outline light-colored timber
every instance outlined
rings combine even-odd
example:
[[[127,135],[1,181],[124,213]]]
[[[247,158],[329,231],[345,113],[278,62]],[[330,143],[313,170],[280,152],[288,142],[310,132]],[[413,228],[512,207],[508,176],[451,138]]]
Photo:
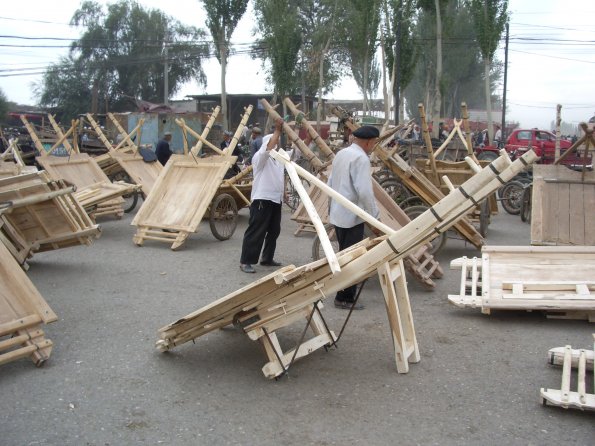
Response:
[[[541,388],[540,393],[540,398],[543,405],[553,405],[566,409],[570,408],[574,409],[595,411],[595,393],[588,393],[589,387],[595,384],[595,372],[593,366],[593,357],[595,349],[595,334],[592,335],[593,345],[593,350],[582,349],[574,351],[570,345],[550,350],[549,354],[550,364],[562,366],[562,376],[560,389]],[[571,391],[571,381],[575,382],[576,387],[576,391]],[[576,368],[576,377],[572,380],[572,370]],[[590,381],[589,385],[586,380]]]
[[[53,181],[46,172],[42,171],[8,178],[0,179],[0,239],[19,263],[26,269],[26,261],[37,251],[41,252],[79,245],[90,245],[100,234],[99,226],[95,225],[74,196],[74,187],[65,184],[63,180]]]
[[[563,165],[533,165],[533,183],[531,209],[531,245],[584,245],[595,246],[595,172],[579,172],[571,170]]]
[[[493,169],[485,168],[412,222],[392,234],[371,240],[367,239],[337,254],[340,270],[333,273],[327,260],[323,259],[301,267],[287,266],[219,299],[208,305],[160,329],[156,348],[161,351],[167,351],[216,329],[235,323],[256,339],[267,338],[264,345],[269,361],[264,372],[268,378],[284,373],[293,360],[321,347],[331,345],[335,334],[325,328],[326,337],[322,337],[314,330],[315,337],[290,352],[285,352],[276,343],[275,331],[303,317],[306,312],[313,315],[319,302],[334,295],[337,291],[358,283],[371,276],[379,273],[386,302],[392,339],[395,344],[395,359],[398,372],[406,372],[409,364],[420,360],[403,270],[402,259],[410,252],[428,241],[437,232],[444,232],[456,223],[477,201],[486,197],[497,189],[500,183]],[[513,163],[504,155],[493,162],[493,167],[506,182],[524,168],[524,163],[533,163],[537,158],[532,150]]]
[[[0,365],[17,360],[24,357],[29,357],[37,366],[41,366],[50,356],[52,348],[52,342],[44,336],[40,326],[58,320],[56,315],[24,272],[5,246],[0,241]]]
[[[595,267],[595,248],[587,246],[543,246],[529,247],[485,246],[482,251],[482,259],[462,257],[451,262],[451,268],[461,269],[461,282],[459,295],[449,295],[448,300],[453,304],[460,307],[480,308],[483,313],[489,314],[491,310],[511,310],[544,311],[553,315],[561,312],[568,317],[572,316],[572,312],[576,312],[584,318],[595,314],[595,281],[592,272]]]

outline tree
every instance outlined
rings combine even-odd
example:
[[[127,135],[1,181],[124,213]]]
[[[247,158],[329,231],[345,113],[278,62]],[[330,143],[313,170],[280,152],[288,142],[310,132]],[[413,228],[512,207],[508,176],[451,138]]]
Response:
[[[434,16],[435,20],[436,54],[435,73],[432,100],[432,121],[440,117],[440,113],[442,104],[442,66],[443,62],[442,51],[442,17],[443,11],[450,0],[418,0],[418,7]],[[438,126],[433,126],[434,136],[438,137]]]
[[[348,56],[353,77],[363,94],[363,109],[364,115],[369,108],[368,97],[377,91],[380,81],[380,73],[378,65],[375,59],[375,54],[378,44],[377,40],[380,20],[380,8],[379,0],[349,0],[344,3],[345,22],[349,26],[344,28],[344,43]]]
[[[93,73],[88,68],[82,59],[75,59],[70,55],[67,57],[63,57],[56,63],[50,65],[43,75],[41,82],[33,88],[38,99],[39,105],[54,111],[60,111],[66,118],[70,119],[87,112],[91,109],[91,103],[92,97],[90,87],[93,82]]]
[[[7,115],[7,114],[10,110],[10,102],[9,102],[7,97],[2,89],[0,87],[0,122],[5,122]]]
[[[81,38],[72,43],[69,56],[50,68],[36,89],[42,105],[51,105],[63,109],[68,117],[76,116],[86,101],[105,104],[106,110],[124,110],[129,103],[125,95],[159,103],[166,94],[166,80],[169,86],[167,94],[176,92],[184,82],[196,78],[200,84],[206,85],[206,79],[201,66],[201,58],[208,56],[208,45],[205,41],[205,32],[193,27],[187,27],[158,10],[147,10],[132,0],[121,0],[105,7],[94,1],[84,1],[71,19],[71,24],[85,27]],[[76,94],[81,96],[74,109],[70,98],[64,103],[66,92],[55,88],[70,85],[64,79],[69,79],[76,84]],[[91,101],[94,91],[96,100]],[[87,105],[83,111],[90,111]]]
[[[303,81],[302,95],[305,96],[307,90],[316,91],[317,99],[317,127],[320,126],[322,108],[322,96],[327,91],[339,80],[343,66],[340,48],[337,41],[338,37],[336,29],[339,18],[338,0],[303,0],[299,5],[300,25],[303,38],[301,51],[303,59],[301,76]]]
[[[221,104],[224,129],[228,128],[226,82],[226,71],[229,54],[229,45],[231,37],[239,21],[245,13],[248,4],[248,0],[202,0],[207,14],[207,26],[213,39],[216,49],[217,58],[221,66]]]
[[[469,0],[468,3],[472,14],[476,38],[481,52],[484,64],[485,91],[487,112],[488,116],[488,129],[489,141],[493,141],[493,124],[491,103],[490,72],[493,59],[508,18],[507,8],[508,4],[508,0]]]
[[[416,19],[414,4],[415,0],[384,0],[385,22],[382,30],[384,34],[384,51],[386,55],[386,67],[391,75],[391,91],[394,96],[399,89],[400,106],[399,121],[404,121],[404,96],[402,93],[412,80],[415,70],[418,58],[418,47],[414,41],[413,30],[413,26]],[[400,53],[400,63],[398,67],[396,53],[397,46]],[[400,33],[396,33],[400,23]],[[397,85],[397,70],[399,82]],[[390,103],[387,96],[386,101]]]
[[[260,50],[263,60],[269,60],[268,75],[274,87],[274,96],[279,95],[284,96],[295,92],[299,82],[296,76],[296,68],[299,58],[299,53],[302,43],[302,36],[299,25],[298,16],[296,12],[300,1],[294,0],[255,0],[255,9],[258,21],[258,28],[261,32],[261,38],[256,42],[255,49]],[[283,114],[287,114],[285,105],[283,105]]]

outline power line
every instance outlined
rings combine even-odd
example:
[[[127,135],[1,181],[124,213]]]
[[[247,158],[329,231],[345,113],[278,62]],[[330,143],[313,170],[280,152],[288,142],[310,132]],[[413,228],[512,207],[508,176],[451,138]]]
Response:
[[[542,54],[525,51],[520,50],[516,50],[510,49],[511,52],[514,52],[528,54],[533,55],[558,59],[567,60],[577,62],[587,63],[591,64],[595,64],[595,61],[591,61],[579,59],[568,58],[560,56],[554,56],[547,54]]]

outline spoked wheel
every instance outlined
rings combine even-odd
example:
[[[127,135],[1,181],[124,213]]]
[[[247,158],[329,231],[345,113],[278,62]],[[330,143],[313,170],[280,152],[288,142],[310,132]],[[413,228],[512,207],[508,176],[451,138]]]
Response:
[[[445,244],[447,239],[447,235],[446,232],[443,232],[430,241],[431,246],[430,253],[435,254],[441,250]],[[422,204],[415,206],[411,206],[403,210],[411,220],[413,220],[425,212],[430,208]]]
[[[286,175],[286,184],[284,198],[284,203],[293,211],[297,210],[301,202],[301,199],[295,187],[290,179],[288,175]],[[307,191],[309,190],[310,186],[309,182],[300,177],[302,184]]]
[[[520,214],[522,222],[529,222],[530,224],[531,218],[532,184],[529,184],[525,186],[522,197],[521,210]]]
[[[138,202],[139,196],[139,192],[136,190],[128,194],[123,195],[122,197],[124,200],[123,209],[125,213],[129,213],[134,210]],[[128,183],[133,183],[133,182],[126,172],[121,171],[114,174],[109,177],[112,182],[121,181]]]
[[[512,215],[519,215],[521,210],[521,206],[523,193],[524,189],[523,183],[516,181],[511,181],[503,187],[501,197],[501,202],[503,207],[505,211]]]
[[[401,204],[405,200],[411,197],[410,193],[404,185],[400,181],[393,179],[386,179],[379,184],[390,196],[397,204]]]
[[[312,249],[312,256],[313,260],[318,260],[324,256],[324,252],[322,248],[320,240],[317,234],[313,240]],[[334,251],[337,252],[339,251],[339,246],[336,235],[334,227],[331,225],[326,225],[325,228],[326,229]]]
[[[480,205],[480,220],[479,218],[480,224],[479,231],[482,237],[487,237],[488,227],[490,222],[491,216],[490,206],[489,203],[489,199],[485,199]]]
[[[219,240],[223,241],[229,239],[233,234],[237,226],[237,214],[238,216],[237,204],[231,195],[224,193],[217,196],[213,201],[210,208],[210,218],[209,222],[212,234]]]

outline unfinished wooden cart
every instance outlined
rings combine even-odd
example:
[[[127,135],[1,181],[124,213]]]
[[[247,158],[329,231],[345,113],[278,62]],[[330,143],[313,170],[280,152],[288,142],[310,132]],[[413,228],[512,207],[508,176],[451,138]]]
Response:
[[[593,274],[595,267],[595,248],[588,246],[545,246],[541,247],[507,246],[483,246],[481,259],[462,257],[451,262],[451,268],[461,270],[461,282],[459,295],[448,295],[449,302],[459,307],[477,308],[487,315],[493,310],[513,310],[542,311],[551,317],[587,319],[595,323],[595,281]]]
[[[74,186],[66,185],[63,180],[53,181],[46,172],[42,171],[0,179],[0,239],[19,263],[26,269],[26,262],[34,253],[74,246],[81,244],[88,245],[100,235],[99,227],[94,224],[74,196]]]
[[[0,242],[0,365],[29,356],[36,366],[41,366],[50,356],[53,344],[51,340],[46,338],[41,326],[58,320],[56,315],[1,241]]]
[[[585,349],[573,349],[570,345],[550,349],[548,353],[548,361],[551,365],[558,366],[562,366],[562,375],[561,384],[559,389],[541,388],[540,393],[540,398],[543,405],[553,405],[567,409],[569,408],[583,410],[595,411],[595,390],[589,390],[590,385],[595,385],[595,370],[594,366],[595,346],[595,332],[592,336],[593,346],[593,350]],[[571,382],[575,383],[576,391],[571,390]],[[572,369],[577,369],[576,377],[573,377]]]
[[[533,180],[531,206],[531,245],[584,245],[595,246],[595,172],[579,172],[571,170],[563,165],[534,165],[533,170]]]
[[[157,180],[153,188],[132,222],[138,228],[132,241],[140,247],[147,240],[151,240],[171,243],[171,249],[175,250],[182,246],[190,234],[196,232],[201,221],[209,212],[210,226],[214,236],[220,240],[226,240],[232,236],[237,225],[237,203],[233,196],[220,190],[225,175],[236,161],[236,156],[230,156],[234,149],[252,110],[252,106],[248,106],[229,146],[223,151],[208,141],[206,137],[216,115],[212,115],[202,135],[189,128],[182,119],[176,120],[186,135],[187,131],[199,140],[193,148],[189,148],[185,138],[184,155],[172,155]],[[217,155],[207,158],[198,158],[197,154],[202,144],[209,146]],[[237,194],[242,192],[235,185],[230,186]],[[243,202],[250,202],[245,197]]]
[[[493,192],[499,185],[495,172],[485,169],[461,186],[468,196],[453,191],[428,211],[395,233],[321,182],[320,187],[367,222],[382,231],[388,230],[391,235],[373,240],[367,239],[339,253],[301,267],[288,266],[179,319],[160,329],[157,347],[160,351],[170,350],[214,330],[233,324],[243,329],[249,337],[262,343],[268,360],[262,370],[266,377],[274,378],[286,373],[296,360],[324,347],[336,345],[338,336],[329,328],[321,313],[321,302],[340,289],[356,284],[377,273],[381,281],[393,342],[396,366],[399,373],[409,372],[409,364],[418,362],[420,357],[407,290],[402,259],[410,252],[433,237],[435,233],[448,230],[478,200]],[[283,350],[275,333],[279,330],[305,318],[306,324],[295,347],[287,352]],[[506,156],[493,161],[501,176],[506,179],[512,178],[523,167],[520,161],[511,162]],[[280,151],[277,160],[284,163],[294,183],[295,166]],[[523,162],[533,163],[536,159],[534,152],[524,155]],[[305,341],[308,328],[315,336]],[[314,207],[307,201],[309,209],[315,213]],[[312,214],[312,221],[319,220]]]

